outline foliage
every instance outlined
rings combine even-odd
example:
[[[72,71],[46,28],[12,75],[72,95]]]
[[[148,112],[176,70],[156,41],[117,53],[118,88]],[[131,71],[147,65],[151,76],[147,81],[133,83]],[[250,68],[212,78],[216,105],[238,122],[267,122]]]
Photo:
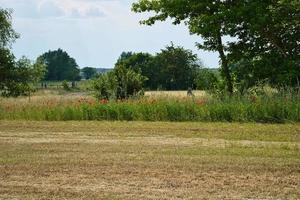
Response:
[[[26,57],[22,57],[22,58],[15,62],[11,63],[10,70],[9,68],[9,73],[4,75],[5,79],[2,85],[1,90],[1,95],[6,96],[13,96],[15,97],[23,95],[30,95],[30,93],[34,90],[32,86],[34,84],[41,80],[45,74],[46,70],[44,65],[38,60],[34,63],[33,63],[28,59]]]
[[[97,72],[98,71],[94,68],[90,67],[86,67],[82,69],[81,70],[85,79],[88,80],[96,76]]]
[[[132,96],[141,95],[143,90],[143,84],[146,79],[145,77],[140,74],[135,72],[131,69],[127,69],[126,67],[122,65],[118,65],[114,70],[105,74],[100,75],[98,79],[95,80],[94,84],[94,88],[96,92],[96,97],[100,99],[124,99],[128,98]]]
[[[12,16],[12,10],[2,9],[0,6],[0,49],[2,49],[6,48],[12,44],[19,36],[20,35],[16,33],[12,27],[12,19],[11,14]]]
[[[54,51],[50,51],[41,55],[38,59],[46,65],[47,69],[47,73],[45,79],[45,80],[50,81],[61,81],[65,80],[72,81],[80,80],[80,74],[79,76],[80,71],[76,62],[75,59],[70,57],[67,52],[66,52],[61,49],[59,49]]]
[[[295,0],[287,1],[261,1],[255,0],[246,4],[238,1],[231,5],[231,12],[227,22],[229,28],[230,26],[230,33],[237,37],[238,41],[229,43],[229,57],[233,64],[233,69],[238,83],[246,87],[251,87],[260,82],[265,81],[274,86],[290,86],[294,87],[299,85],[300,73],[300,48],[298,42],[300,39],[300,2]]]
[[[65,91],[70,91],[71,89],[68,82],[65,80],[62,82],[62,86]]]
[[[275,123],[292,122],[300,122],[300,93],[293,91],[278,91],[265,94],[258,91],[247,95],[237,95],[217,97],[211,98],[207,97],[197,98],[156,98],[158,99],[148,98],[132,99],[111,101],[86,98],[81,98],[73,102],[68,102],[64,103],[51,101],[47,97],[47,101],[33,104],[17,104],[13,105],[0,103],[0,119],[17,119],[57,121],[62,120],[126,120],[130,121],[134,120],[139,121],[206,121],[212,122],[215,121],[238,122],[271,122]]]
[[[144,76],[149,78],[145,81],[144,87],[147,88],[152,89],[156,89],[157,87],[157,82],[154,82],[153,80],[157,74],[156,68],[157,68],[154,64],[153,66],[153,61],[155,57],[148,53],[141,53],[143,52],[137,53],[127,52],[123,52],[117,62],[116,65],[117,66],[121,65],[128,69],[132,69],[134,72],[139,73]]]
[[[101,99],[115,99],[117,95],[117,80],[114,72],[112,71],[104,74],[100,74],[98,78],[94,81],[93,87],[95,91],[96,97],[96,98]]]
[[[186,90],[189,88],[193,88],[197,73],[200,68],[198,61],[197,55],[193,54],[190,50],[186,50],[182,47],[176,47],[172,44],[161,51],[161,53],[158,53],[155,60],[155,64],[157,65],[157,72],[158,82],[161,87],[167,90]]]
[[[228,8],[226,2],[222,1],[208,1],[190,0],[187,2],[184,0],[171,1],[167,0],[139,0],[138,2],[133,4],[133,11],[138,12],[153,12],[156,14],[154,16],[150,17],[146,20],[142,21],[143,24],[152,25],[157,21],[165,21],[169,17],[173,20],[173,24],[178,24],[182,22],[188,25],[189,29],[192,34],[196,34],[201,36],[204,40],[203,44],[198,44],[198,47],[205,50],[218,51],[220,56],[222,69],[222,73],[227,83],[227,88],[228,92],[233,93],[233,87],[231,75],[229,70],[228,61],[225,51],[225,46],[222,40],[222,37],[227,34],[223,21],[224,21],[224,13]]]
[[[285,84],[291,86],[297,86],[299,80],[300,68],[299,64],[300,52],[298,40],[300,40],[300,4],[298,0],[284,1],[263,1],[259,0],[247,1],[215,1],[183,0],[171,1],[167,0],[140,0],[132,5],[135,12],[149,12],[153,11],[155,15],[141,22],[148,25],[153,25],[157,20],[164,21],[169,17],[173,19],[173,23],[176,24],[183,22],[188,25],[191,33],[199,35],[204,39],[203,44],[198,44],[198,47],[205,50],[218,51],[220,56],[222,70],[222,74],[226,81],[227,89],[232,94],[233,88],[232,75],[230,69],[230,65],[237,65],[236,72],[240,69],[239,63],[246,61],[248,64],[241,67],[245,69],[259,81],[266,79],[273,85],[280,85]],[[231,38],[235,38],[226,45],[223,43],[224,37]],[[238,77],[237,81],[243,81],[243,77]]]
[[[121,65],[128,69],[131,69],[136,72],[148,78],[145,82],[145,88],[155,90],[159,89],[170,90],[186,90],[190,87],[194,87],[194,83],[196,78],[197,72],[201,67],[201,63],[197,57],[197,55],[193,54],[192,51],[184,49],[183,47],[177,47],[172,44],[171,45],[162,50],[154,56],[150,54],[146,53],[133,53],[131,52],[122,54],[117,63],[116,66]]]
[[[198,72],[196,80],[196,86],[198,90],[211,90],[216,89],[219,83],[218,76],[209,69],[199,69]]]

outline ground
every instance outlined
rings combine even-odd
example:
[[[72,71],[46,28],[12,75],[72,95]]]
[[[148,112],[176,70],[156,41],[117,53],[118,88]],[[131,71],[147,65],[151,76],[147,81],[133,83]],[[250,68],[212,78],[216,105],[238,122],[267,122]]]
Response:
[[[300,124],[271,125],[267,124],[209,123],[118,122],[39,122],[17,121],[0,121],[0,199],[269,199],[300,199]]]

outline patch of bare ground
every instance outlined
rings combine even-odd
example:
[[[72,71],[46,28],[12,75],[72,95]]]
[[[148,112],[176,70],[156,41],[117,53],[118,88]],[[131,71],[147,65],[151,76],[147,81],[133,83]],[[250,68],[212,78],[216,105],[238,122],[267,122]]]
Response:
[[[300,199],[300,155],[299,124],[276,125],[191,123],[99,122],[17,122],[0,121],[0,199]]]

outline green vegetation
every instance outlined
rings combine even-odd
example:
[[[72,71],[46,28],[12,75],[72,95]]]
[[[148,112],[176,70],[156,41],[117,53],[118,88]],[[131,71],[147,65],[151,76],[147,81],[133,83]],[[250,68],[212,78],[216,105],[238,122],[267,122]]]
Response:
[[[47,71],[45,78],[46,81],[61,81],[66,80],[71,81],[80,80],[80,76],[79,75],[80,71],[75,59],[70,57],[67,52],[66,52],[61,49],[59,49],[55,51],[50,51],[38,57],[38,60],[46,65]]]
[[[8,101],[3,100],[0,104],[0,119],[4,119],[15,120],[19,119],[28,120],[47,120],[51,121],[78,120],[116,120],[139,121],[214,121],[241,122],[271,122],[275,123],[292,122],[300,122],[300,94],[295,95],[295,92],[287,93],[277,92],[279,93],[261,94],[258,89],[251,94],[240,96],[231,96],[211,97],[207,96],[199,97],[173,97],[157,98],[147,97],[135,99],[109,101],[104,99],[100,101],[90,97],[77,97],[65,102],[58,101],[49,97],[38,101],[34,103],[23,103],[12,104]]]
[[[137,73],[131,69],[126,68],[123,64],[118,64],[114,70],[105,74],[99,75],[99,76],[94,82],[94,88],[96,92],[96,97],[99,99],[113,100],[118,99],[128,99],[129,97],[138,96],[143,93],[142,88],[143,90],[143,83],[144,83],[146,79],[147,78],[141,75],[142,74]]]
[[[117,66],[122,65],[127,68],[133,70],[137,73],[139,73],[147,78],[144,85],[145,89],[156,90],[186,90],[189,88],[196,88],[196,80],[197,74],[202,66],[201,62],[197,55],[192,53],[192,51],[184,49],[183,47],[177,47],[172,43],[171,45],[167,46],[154,56],[150,54],[146,53],[130,53],[132,52],[123,53],[116,64],[116,68]]]
[[[234,93],[234,81],[243,85],[251,87],[260,82],[267,80],[268,83],[274,86],[299,86],[300,68],[300,48],[299,44],[300,38],[300,3],[298,0],[282,1],[269,1],[253,0],[250,2],[241,0],[233,1],[205,0],[207,1],[192,0],[188,1],[184,0],[171,1],[167,0],[140,0],[133,4],[133,11],[138,12],[155,12],[153,16],[142,22],[143,24],[152,25],[157,21],[164,21],[168,18],[173,19],[173,24],[185,23],[189,28],[191,34],[199,35],[204,40],[203,44],[197,44],[200,49],[219,52],[220,57],[221,69],[223,77],[226,83],[226,88],[229,93]],[[233,75],[231,70],[232,66],[237,66],[235,71],[243,70],[249,78],[239,77],[235,81],[235,75],[244,73],[236,73]],[[223,38],[231,38],[230,42],[225,42]],[[248,84],[250,80],[255,84]]]
[[[83,72],[83,77],[87,80],[88,80],[96,76],[97,72],[98,71],[94,68],[90,67],[86,67],[82,69],[81,70],[82,74]]]
[[[11,17],[12,11],[0,8],[0,96],[11,96],[30,95],[33,89],[31,84],[38,82],[42,78],[45,73],[45,69],[44,65],[39,62],[33,63],[29,60],[24,57],[17,61],[13,55],[10,50],[11,44],[20,36],[12,29],[12,21]]]

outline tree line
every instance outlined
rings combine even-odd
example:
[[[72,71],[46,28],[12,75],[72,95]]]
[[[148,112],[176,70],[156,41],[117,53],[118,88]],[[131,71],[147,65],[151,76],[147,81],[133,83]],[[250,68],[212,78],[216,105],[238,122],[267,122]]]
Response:
[[[274,87],[300,87],[300,2],[296,0],[254,0],[250,1],[242,0],[231,1],[207,0],[202,1],[196,0],[140,0],[132,5],[132,10],[137,13],[148,12],[155,13],[140,24],[152,25],[157,21],[164,21],[168,18],[172,19],[174,25],[182,23],[188,26],[190,33],[200,36],[205,42],[196,44],[199,49],[218,52],[220,59],[220,73],[208,69],[204,69],[197,56],[190,51],[172,44],[154,55],[147,53],[140,53],[124,52],[116,62],[114,70],[106,74],[96,76],[96,69],[89,67],[85,68],[81,71],[86,79],[96,78],[95,88],[103,92],[104,97],[112,95],[122,98],[141,92],[145,88],[151,90],[161,89],[168,90],[184,90],[188,88],[207,89],[216,89],[226,91],[231,94],[236,91],[242,92],[260,83],[267,83]],[[47,52],[38,57],[36,61],[32,62],[25,58],[16,60],[9,47],[20,36],[12,29],[11,16],[11,11],[6,9],[0,9],[0,90],[2,95],[11,95],[16,96],[26,93],[21,90],[31,88],[29,83],[41,80],[65,80],[74,81],[80,79],[80,70],[74,58],[70,57],[66,52],[61,49]]]
[[[235,0],[226,0],[222,1],[218,0],[178,0],[174,1],[164,0],[140,0],[132,5],[132,10],[139,13],[146,12],[156,13],[140,23],[152,26],[157,21],[164,21],[168,18],[172,19],[174,25],[182,23],[188,26],[191,34],[199,35],[205,41],[201,44],[196,45],[201,49],[219,52],[222,76],[226,83],[226,89],[229,93],[233,93],[235,85],[240,91],[252,86],[262,81],[267,82],[273,86],[299,86],[300,72],[300,0]],[[224,41],[225,37],[233,39],[229,42]]]

